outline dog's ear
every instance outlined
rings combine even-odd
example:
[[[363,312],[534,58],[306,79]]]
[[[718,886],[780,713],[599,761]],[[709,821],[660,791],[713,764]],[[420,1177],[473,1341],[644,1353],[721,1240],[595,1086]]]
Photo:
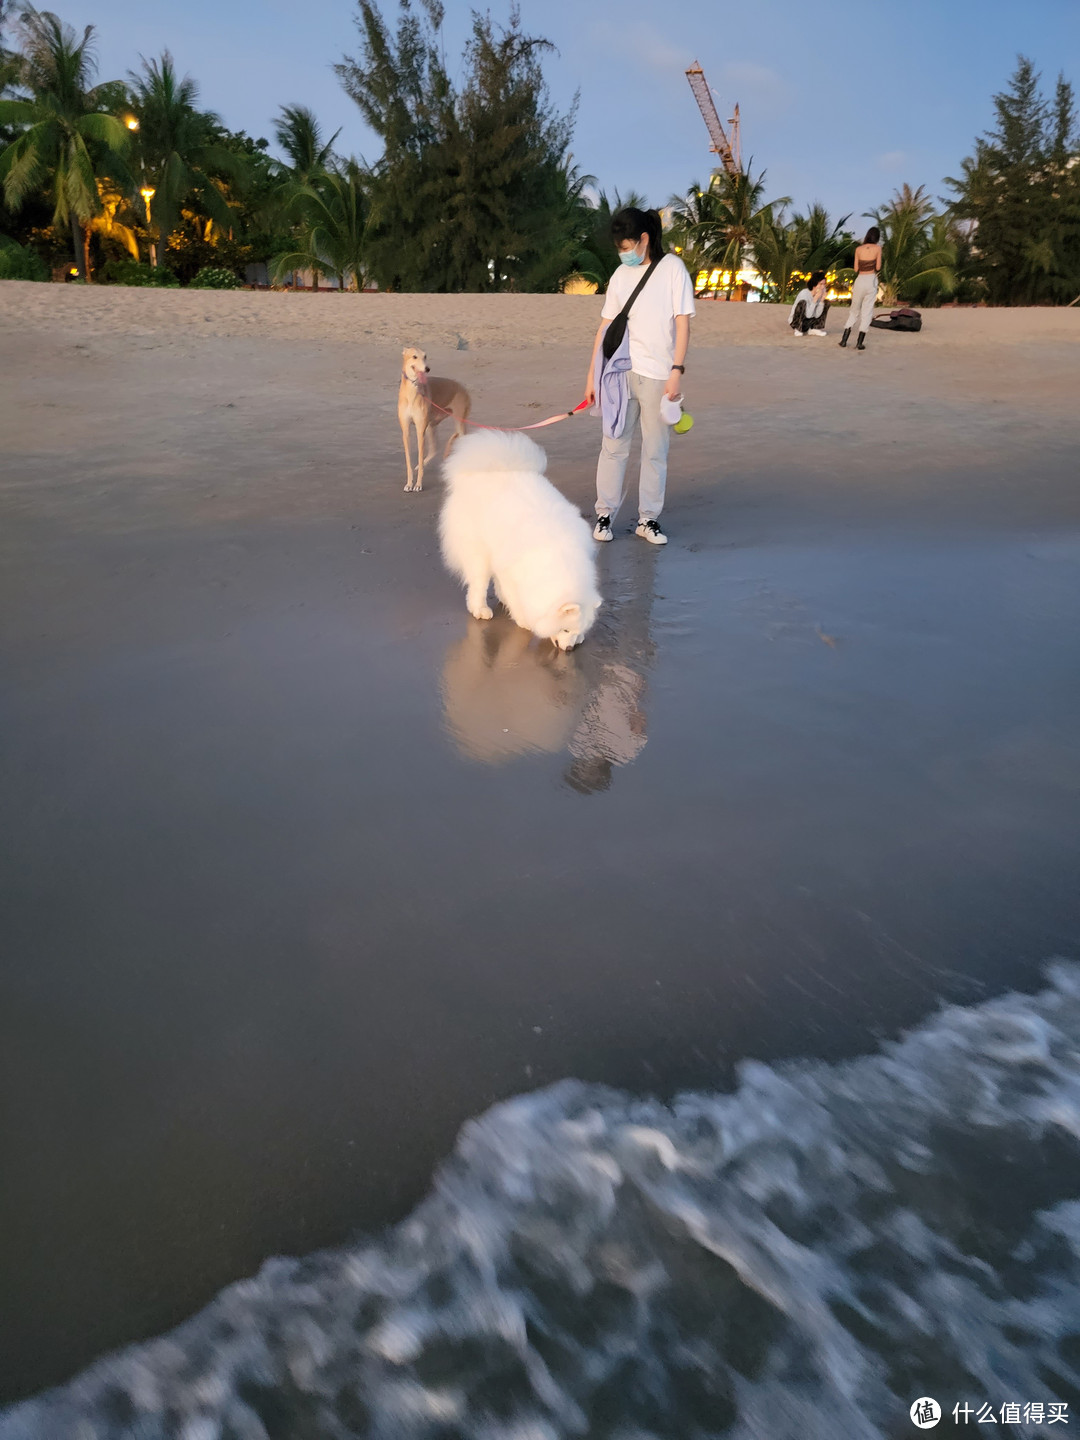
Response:
[[[573,602],[568,602],[560,607],[558,613],[559,619],[567,622],[565,628],[571,628],[570,622],[576,620],[580,620],[581,614],[581,609],[580,604]]]

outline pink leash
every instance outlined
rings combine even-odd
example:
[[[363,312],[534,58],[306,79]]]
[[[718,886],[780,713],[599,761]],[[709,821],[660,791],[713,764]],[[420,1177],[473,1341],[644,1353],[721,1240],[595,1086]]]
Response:
[[[589,402],[584,400],[572,410],[560,413],[538,422],[529,425],[517,427],[500,427],[482,424],[465,419],[463,423],[479,429],[494,431],[523,431],[550,426],[573,416],[589,406]],[[425,387],[420,385],[413,377],[406,375],[403,371],[403,378],[409,379],[419,393],[423,394],[429,406],[448,416],[452,416],[453,412],[438,405],[427,395]]]

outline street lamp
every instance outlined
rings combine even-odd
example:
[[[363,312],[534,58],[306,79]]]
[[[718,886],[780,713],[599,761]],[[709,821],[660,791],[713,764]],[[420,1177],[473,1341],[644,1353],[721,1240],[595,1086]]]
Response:
[[[141,188],[140,193],[144,201],[147,229],[151,229],[151,200],[156,192],[154,187],[145,185]],[[151,238],[150,247],[151,264],[156,266],[156,248]]]
[[[140,148],[140,171],[143,181],[143,186],[140,191],[145,206],[147,227],[149,231],[151,223],[150,201],[155,193],[154,188],[146,185],[145,174],[145,161]],[[133,133],[140,129],[140,122],[136,116],[132,115],[126,118],[125,123],[128,130]],[[156,248],[151,238],[149,245],[151,265],[156,266]]]

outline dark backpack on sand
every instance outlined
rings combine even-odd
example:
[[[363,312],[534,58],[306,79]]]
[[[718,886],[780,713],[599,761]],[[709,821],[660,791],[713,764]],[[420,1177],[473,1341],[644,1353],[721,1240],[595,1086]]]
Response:
[[[875,318],[870,322],[873,327],[905,332],[917,332],[921,330],[922,324],[921,313],[913,309],[907,307],[891,311],[888,318]]]
[[[650,264],[622,309],[610,322],[604,334],[602,342],[602,352],[605,360],[610,360],[618,350],[623,340],[626,331],[630,309],[659,263],[654,260]]]

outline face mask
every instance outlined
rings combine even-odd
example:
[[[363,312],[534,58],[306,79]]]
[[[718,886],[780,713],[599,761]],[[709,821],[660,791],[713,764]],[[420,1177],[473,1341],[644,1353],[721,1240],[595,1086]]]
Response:
[[[644,257],[638,254],[635,249],[628,252],[621,252],[619,257],[622,264],[632,267],[640,266],[643,262]]]

